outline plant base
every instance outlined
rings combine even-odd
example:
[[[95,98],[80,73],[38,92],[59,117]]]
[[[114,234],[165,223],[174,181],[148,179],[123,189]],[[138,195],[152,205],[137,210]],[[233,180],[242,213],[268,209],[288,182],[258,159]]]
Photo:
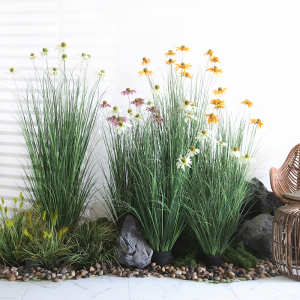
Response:
[[[158,265],[163,266],[167,264],[171,259],[172,257],[171,250],[169,251],[155,251],[154,249],[151,261],[156,263]]]
[[[38,261],[26,259],[25,262],[25,266],[34,267],[39,267],[40,266]]]
[[[205,265],[208,267],[213,266],[217,266],[217,267],[221,266],[222,260],[222,255],[215,255],[205,254]]]

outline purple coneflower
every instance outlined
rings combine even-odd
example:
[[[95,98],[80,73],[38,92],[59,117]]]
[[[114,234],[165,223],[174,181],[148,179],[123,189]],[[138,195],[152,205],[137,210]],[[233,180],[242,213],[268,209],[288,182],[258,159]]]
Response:
[[[151,106],[153,107],[147,107],[146,110],[153,113],[154,114],[158,114],[158,112],[155,107],[156,106]]]
[[[153,114],[154,121],[155,121],[161,124],[163,121],[163,119],[160,114]]]
[[[102,108],[111,107],[110,103],[109,105],[108,103],[105,99],[100,106],[100,108]]]
[[[122,95],[133,95],[131,94],[136,93],[136,91],[134,90],[129,89],[131,88],[126,88],[126,90],[121,92]]]
[[[144,102],[145,100],[140,98],[136,98],[135,100],[130,103],[134,105],[137,107],[139,107],[145,104]]]

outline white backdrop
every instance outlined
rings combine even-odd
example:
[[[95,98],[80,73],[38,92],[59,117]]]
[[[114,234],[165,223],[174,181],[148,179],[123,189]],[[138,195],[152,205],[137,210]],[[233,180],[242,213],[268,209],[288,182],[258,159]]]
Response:
[[[273,166],[280,167],[292,147],[300,142],[299,131],[300,123],[299,117],[300,107],[298,88],[300,63],[298,56],[300,52],[299,33],[299,0],[276,1],[262,0],[243,1],[239,0],[212,0],[208,1],[190,0],[122,0],[69,1],[63,0],[44,1],[26,0],[0,1],[0,195],[10,200],[19,193],[19,186],[24,186],[20,176],[21,172],[19,161],[22,157],[23,138],[18,131],[14,101],[11,95],[4,87],[13,87],[3,74],[11,67],[22,70],[31,68],[28,57],[31,52],[39,53],[44,46],[52,50],[52,59],[58,55],[53,51],[55,45],[63,41],[70,45],[69,55],[75,63],[80,52],[90,53],[94,59],[91,70],[104,69],[110,75],[105,83],[110,86],[107,98],[122,106],[125,101],[120,92],[128,87],[137,90],[141,96],[147,97],[148,90],[146,80],[138,77],[137,73],[141,68],[141,59],[145,56],[152,60],[151,69],[156,72],[164,63],[164,53],[177,46],[183,45],[191,47],[192,51],[186,55],[185,61],[195,66],[202,61],[204,52],[211,48],[221,61],[220,68],[224,70],[215,86],[227,87],[228,91],[224,100],[233,107],[246,99],[253,101],[254,105],[251,109],[253,118],[261,118],[265,125],[260,134],[262,141],[257,157],[260,162],[256,174],[269,189],[269,169]]]

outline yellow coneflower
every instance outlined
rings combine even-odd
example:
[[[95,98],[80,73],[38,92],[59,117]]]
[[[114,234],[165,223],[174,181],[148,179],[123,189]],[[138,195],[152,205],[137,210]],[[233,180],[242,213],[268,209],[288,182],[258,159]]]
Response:
[[[50,239],[52,237],[53,233],[51,230],[48,234],[48,238]]]
[[[219,58],[215,56],[211,56],[210,58],[210,62],[216,63],[220,63]]]
[[[213,93],[216,95],[224,95],[227,89],[228,88],[224,88],[224,89],[221,87],[220,86],[217,90],[213,90]]]
[[[43,231],[42,234],[43,234],[43,238],[46,238],[48,235],[49,234],[45,231]]]
[[[189,72],[183,72],[179,74],[182,76],[180,77],[185,77],[191,79],[193,78]]]
[[[183,45],[179,47],[176,47],[176,51],[185,51],[186,52],[191,50],[191,48],[187,47]]]
[[[213,50],[209,49],[204,55],[212,56],[213,52]]]
[[[23,197],[22,192],[20,192],[20,196],[18,197],[22,200],[20,201],[24,201],[24,195]]]
[[[18,200],[17,199],[17,198],[14,197],[13,200],[16,205]]]
[[[210,104],[215,105],[217,105],[223,102],[224,102],[226,101],[222,101],[219,99],[215,99],[211,100]]]
[[[58,235],[59,240],[62,236],[62,230],[63,229],[59,230]]]
[[[148,76],[152,76],[153,72],[154,71],[150,71],[146,68],[142,69],[144,70],[138,72],[138,73],[140,76],[141,77],[143,75]]]
[[[4,209],[5,214],[7,214],[8,209],[6,205]]]
[[[23,232],[25,236],[28,236],[29,235],[28,230],[26,227]]]
[[[166,64],[170,65],[176,62],[176,59],[172,59],[170,58],[167,62],[166,60]]]
[[[42,220],[45,220],[46,215],[46,211],[44,211],[42,215]]]
[[[4,203],[4,199],[5,198],[1,197],[2,206]]]
[[[142,65],[144,66],[150,63],[151,61],[152,60],[145,58],[147,57],[143,57],[142,61]]]
[[[223,73],[223,71],[216,66],[210,68],[208,68],[207,71],[210,71],[215,73],[215,75],[217,75],[218,77],[218,75]]]
[[[208,124],[213,123],[218,123],[219,120],[217,115],[215,115],[212,113],[210,114],[206,114],[206,115],[208,118]]]
[[[28,234],[28,236],[31,242],[32,240],[33,242],[33,238],[31,234]]]
[[[264,127],[264,123],[260,120],[262,119],[251,119],[251,124],[254,124],[252,123],[257,124],[258,128],[261,129],[262,127],[263,125]]]
[[[253,102],[252,102],[247,99],[243,101],[242,100],[241,104],[244,104],[248,106],[248,108],[252,107],[253,106]]]
[[[63,234],[67,232],[69,228],[68,227],[64,227],[63,226],[62,231]]]
[[[32,224],[31,219],[28,219],[27,222],[29,228],[31,228]]]
[[[225,109],[225,101],[219,101],[221,102],[217,103],[213,109],[221,109],[219,108],[224,109]]]
[[[32,217],[31,211],[27,211],[27,218],[30,220]]]
[[[165,56],[169,56],[176,55],[176,53],[171,50],[169,50],[166,54],[165,52]]]
[[[12,220],[7,219],[6,222],[6,226],[8,227],[12,227],[14,223],[14,221]]]
[[[24,204],[24,202],[22,201],[19,206],[20,211],[21,210]]]
[[[175,70],[178,71],[180,69],[184,70],[183,71],[183,73],[187,72],[185,71],[191,68],[193,66],[189,64],[185,64],[183,61],[181,64],[176,63],[176,65]]]

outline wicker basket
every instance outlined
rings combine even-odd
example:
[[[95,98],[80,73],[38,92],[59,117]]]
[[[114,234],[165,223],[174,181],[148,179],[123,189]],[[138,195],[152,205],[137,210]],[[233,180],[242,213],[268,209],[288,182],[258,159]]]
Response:
[[[277,209],[273,221],[273,242],[272,257],[276,264],[279,271],[284,275],[296,280],[300,281],[300,205],[286,205]]]

